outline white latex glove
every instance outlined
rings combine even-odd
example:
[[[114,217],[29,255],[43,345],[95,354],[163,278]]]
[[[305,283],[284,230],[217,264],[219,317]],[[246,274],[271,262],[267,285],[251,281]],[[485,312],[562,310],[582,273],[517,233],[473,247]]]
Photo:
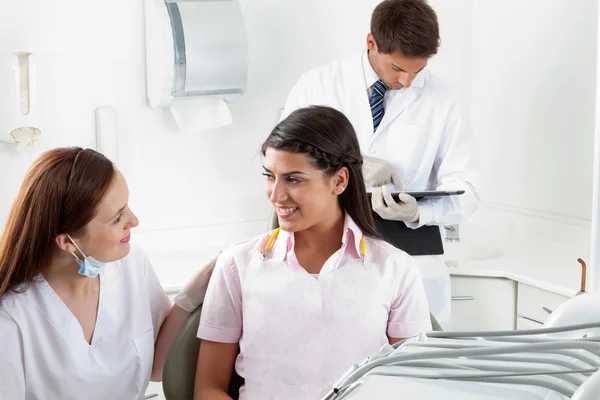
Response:
[[[372,194],[372,207],[375,212],[384,219],[408,222],[416,222],[419,218],[419,210],[417,200],[409,194],[402,192],[399,195],[400,202],[396,203],[392,197],[387,186],[375,188]]]
[[[203,303],[207,290],[209,281],[215,267],[217,259],[221,252],[220,252],[202,265],[198,273],[188,282],[180,293],[175,298],[173,302],[181,308],[189,312],[193,312],[197,308]]]
[[[377,187],[385,185],[389,183],[393,184],[397,188],[401,191],[403,190],[403,186],[392,165],[388,162],[382,159],[367,156],[363,156],[363,161],[362,170],[365,183],[372,187]]]

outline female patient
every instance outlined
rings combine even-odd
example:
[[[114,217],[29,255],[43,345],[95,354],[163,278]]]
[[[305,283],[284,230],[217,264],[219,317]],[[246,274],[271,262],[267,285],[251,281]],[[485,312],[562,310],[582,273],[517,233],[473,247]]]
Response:
[[[408,255],[381,240],[375,231],[361,172],[362,159],[357,138],[351,124],[343,114],[329,107],[310,107],[296,111],[274,128],[262,147],[266,194],[276,208],[281,229],[233,246],[220,256],[210,281],[197,336],[202,339],[196,378],[196,399],[228,399],[227,390],[233,367],[246,381],[240,392],[240,399],[319,399],[350,366],[373,354],[383,345],[431,328],[427,301],[418,268]]]
[[[30,168],[12,208],[0,242],[0,399],[15,400],[143,399],[153,365],[154,342],[163,321],[170,308],[170,303],[145,255],[138,249],[129,249],[130,230],[138,225],[138,220],[128,206],[128,187],[123,177],[104,156],[90,149],[60,148],[44,153]]]

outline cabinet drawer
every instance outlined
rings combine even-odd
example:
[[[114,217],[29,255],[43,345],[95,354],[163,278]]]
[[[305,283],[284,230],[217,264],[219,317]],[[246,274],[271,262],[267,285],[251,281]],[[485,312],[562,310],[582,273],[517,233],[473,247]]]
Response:
[[[162,384],[159,382],[149,382],[145,395],[147,396],[154,395],[158,395],[156,396],[151,398],[151,400],[165,400],[165,397],[162,388]]]
[[[569,297],[542,289],[528,285],[519,283],[518,285],[517,308],[518,317],[525,317],[531,319],[540,323],[544,323],[549,315],[548,311],[552,312],[560,305],[564,302],[569,299]]]
[[[452,310],[452,330],[460,331],[510,330],[515,328],[515,308],[516,290],[514,281],[502,278],[470,277],[453,276],[451,280]]]
[[[503,278],[499,278],[467,276],[451,276],[451,292],[453,303],[456,301],[464,301],[476,299],[481,297],[488,298],[494,295],[499,295],[508,291],[512,293],[512,297],[511,300],[514,300],[515,294],[515,282],[511,280]]]

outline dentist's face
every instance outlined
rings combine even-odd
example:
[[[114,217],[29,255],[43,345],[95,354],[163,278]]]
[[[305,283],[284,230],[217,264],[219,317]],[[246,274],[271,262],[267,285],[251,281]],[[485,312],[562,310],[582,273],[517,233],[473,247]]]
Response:
[[[383,82],[391,89],[395,90],[410,87],[413,81],[422,70],[427,66],[428,58],[405,58],[398,52],[387,54],[378,52],[377,45],[372,34],[370,32],[367,38],[367,43],[369,58],[372,67]]]
[[[97,260],[107,262],[119,260],[127,256],[130,250],[130,230],[138,225],[139,221],[127,205],[129,195],[127,184],[122,174],[117,171],[110,187],[98,207],[96,216],[86,225],[84,237],[72,237],[77,245],[87,256],[91,256]]]
[[[277,212],[279,224],[284,231],[291,232],[296,232],[308,229],[322,222],[328,220],[339,211],[338,197],[340,184],[340,178],[337,173],[330,177],[326,176],[322,171],[316,168],[304,154],[295,154],[267,147],[264,160],[263,173],[266,177],[265,190],[266,195],[275,207]],[[339,173],[348,173],[344,170]]]

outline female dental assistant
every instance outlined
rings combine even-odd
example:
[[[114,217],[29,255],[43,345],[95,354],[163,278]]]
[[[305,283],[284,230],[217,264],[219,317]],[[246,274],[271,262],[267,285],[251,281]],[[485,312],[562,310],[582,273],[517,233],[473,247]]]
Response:
[[[128,206],[128,188],[124,178],[104,156],[90,149],[72,148],[58,148],[45,153],[30,167],[10,212],[0,243],[0,399],[21,400],[142,399],[153,369],[154,342],[162,323],[170,308],[170,304],[145,254],[139,249],[129,247],[130,230],[138,225],[138,220]]]

